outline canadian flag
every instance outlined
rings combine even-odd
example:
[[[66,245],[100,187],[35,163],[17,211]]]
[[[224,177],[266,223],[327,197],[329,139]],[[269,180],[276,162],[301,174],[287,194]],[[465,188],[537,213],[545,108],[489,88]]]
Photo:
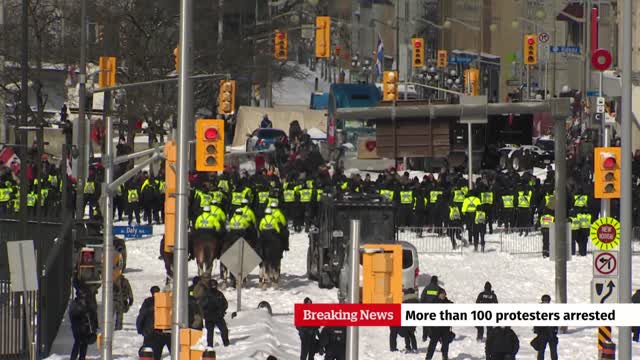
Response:
[[[17,175],[20,169],[20,160],[11,147],[5,147],[0,150],[0,160],[1,166],[5,166],[10,168],[13,173]]]

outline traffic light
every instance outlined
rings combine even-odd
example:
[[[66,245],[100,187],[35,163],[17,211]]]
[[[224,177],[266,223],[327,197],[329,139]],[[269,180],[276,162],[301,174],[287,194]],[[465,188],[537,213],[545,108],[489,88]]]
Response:
[[[236,81],[235,80],[221,80],[220,83],[218,107],[219,105],[218,114],[230,115],[235,113]]]
[[[468,69],[464,71],[464,84],[465,91],[464,91],[467,95],[476,96],[480,95],[479,86],[479,73],[480,73],[479,69]]]
[[[98,84],[100,88],[111,87],[116,85],[116,57],[99,57],[99,79]]]
[[[180,64],[180,60],[179,45],[174,48],[174,53],[173,51],[174,57],[175,69],[176,73],[179,73]]]
[[[537,64],[538,60],[537,49],[537,38],[536,34],[529,34],[524,36],[524,64],[529,65],[533,65]]]
[[[288,56],[288,36],[286,32],[281,32],[276,30],[275,34],[274,43],[274,56],[276,60],[287,60]]]
[[[398,71],[385,71],[383,75],[383,101],[393,101],[398,99]]]
[[[412,51],[413,67],[416,68],[420,68],[425,65],[424,64],[424,39],[422,38],[412,38],[412,47],[413,53]]]
[[[621,162],[621,149],[618,147],[598,147],[594,149],[594,197],[602,199],[620,198],[621,190],[621,170],[620,166]]]
[[[448,55],[446,50],[438,50],[437,53],[437,67],[442,69],[447,68],[448,64]]]
[[[316,58],[330,58],[330,28],[331,24],[330,17],[326,16],[316,16],[315,41],[315,54]]]
[[[225,150],[224,139],[224,120],[216,119],[197,119],[196,124],[196,171],[211,172],[222,171],[224,168],[224,154]]]

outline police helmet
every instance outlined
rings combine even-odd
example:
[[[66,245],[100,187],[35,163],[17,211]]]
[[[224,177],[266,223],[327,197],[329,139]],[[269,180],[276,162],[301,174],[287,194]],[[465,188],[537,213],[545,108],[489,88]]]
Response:
[[[242,214],[242,210],[241,208],[237,208],[235,211],[236,214]]]
[[[270,214],[272,213],[272,209],[269,207],[265,209],[265,214]]]
[[[204,212],[210,212],[211,210],[210,206],[205,206],[203,209]]]

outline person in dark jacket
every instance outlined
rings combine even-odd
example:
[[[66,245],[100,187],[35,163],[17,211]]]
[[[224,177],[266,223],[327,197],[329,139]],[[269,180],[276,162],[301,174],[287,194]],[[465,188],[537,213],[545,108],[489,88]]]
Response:
[[[405,348],[406,352],[411,353],[417,353],[417,342],[415,334],[416,330],[416,326],[406,326],[400,328],[399,334],[404,338],[405,344]],[[405,293],[403,303],[420,303],[414,289],[408,289]]]
[[[92,306],[88,300],[85,292],[80,291],[76,293],[76,297],[71,303],[69,309],[69,314],[74,342],[70,359],[73,360],[79,359],[84,360],[86,356],[88,345],[92,344],[96,341],[97,321],[97,309]]]
[[[441,344],[442,360],[448,360],[448,350],[450,342],[453,340],[453,334],[451,331],[451,327],[446,326],[444,327],[431,327],[429,337],[430,337],[430,341],[427,349],[426,360],[432,360],[438,342],[442,343]],[[452,303],[447,297],[445,289],[439,289],[437,299],[434,303],[441,304]]]
[[[324,360],[345,360],[346,356],[346,327],[324,327],[321,332],[319,342],[320,348],[324,353]]]
[[[159,286],[152,286],[150,289],[151,296],[144,300],[136,320],[136,328],[139,335],[140,333],[144,337],[141,349],[145,347],[149,347],[153,349],[153,354],[154,360],[160,360],[165,345],[171,353],[171,335],[154,329],[155,312],[155,307],[154,294],[160,291]]]
[[[485,346],[485,351],[487,355],[487,360],[515,360],[519,349],[519,341],[518,337],[510,327],[495,327],[488,330],[487,339]]]
[[[431,278],[429,283],[423,290],[420,297],[420,303],[433,303],[437,300],[438,292],[443,289],[438,285],[438,277],[434,275]],[[429,334],[429,327],[424,326],[423,329],[422,342],[426,342]]]
[[[124,275],[120,275],[113,283],[113,288],[114,308],[116,316],[115,323],[115,330],[122,330],[123,314],[128,312],[130,308],[134,301],[132,290],[129,282]]]
[[[315,355],[319,334],[319,327],[297,327],[301,342],[301,347],[300,360],[313,360]],[[313,302],[308,297],[304,299],[304,304],[310,304]]]
[[[640,326],[635,326],[637,327],[632,327],[633,339],[633,341],[638,342],[640,342]],[[640,304],[640,289],[633,294],[632,299],[632,303],[636,304]]]
[[[534,327],[534,333],[538,336],[531,342],[536,344],[534,347],[538,354],[537,357],[538,360],[545,360],[545,351],[548,345],[550,350],[551,358],[553,360],[558,360],[557,349],[558,343],[558,339],[557,335],[558,331],[558,327]],[[550,295],[544,294],[541,299],[541,303],[546,304],[550,303],[551,299]]]
[[[262,119],[261,123],[260,124],[260,128],[272,128],[273,126],[272,122],[269,118],[267,114],[265,114]]]
[[[477,298],[476,303],[483,304],[498,303],[497,297],[492,289],[491,283],[487,281],[484,286],[484,291],[478,294]],[[479,342],[483,340],[484,336],[484,327],[480,326],[481,327],[477,327],[477,341]],[[487,327],[487,335],[491,328]]]
[[[230,344],[228,336],[228,329],[225,321],[224,316],[228,307],[228,303],[223,293],[218,290],[216,280],[212,279],[209,288],[200,300],[200,305],[205,321],[205,326],[207,330],[207,346],[212,347],[213,343],[214,330],[216,326],[220,331],[224,347]]]

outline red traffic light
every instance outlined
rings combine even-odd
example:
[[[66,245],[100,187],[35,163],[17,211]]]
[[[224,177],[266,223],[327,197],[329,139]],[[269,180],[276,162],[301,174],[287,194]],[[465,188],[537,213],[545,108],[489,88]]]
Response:
[[[530,36],[527,40],[527,42],[529,45],[533,45],[535,42],[535,40],[531,37]]]
[[[218,130],[215,128],[208,128],[204,133],[204,138],[207,140],[217,140],[218,136]]]
[[[281,32],[277,33],[277,35],[278,39],[283,40],[285,38],[285,34]]]
[[[415,40],[414,45],[416,48],[421,48],[422,45],[420,41],[416,41]]]
[[[608,157],[606,158],[605,158],[602,165],[604,169],[611,170],[615,168],[617,163],[616,158],[614,157]]]

